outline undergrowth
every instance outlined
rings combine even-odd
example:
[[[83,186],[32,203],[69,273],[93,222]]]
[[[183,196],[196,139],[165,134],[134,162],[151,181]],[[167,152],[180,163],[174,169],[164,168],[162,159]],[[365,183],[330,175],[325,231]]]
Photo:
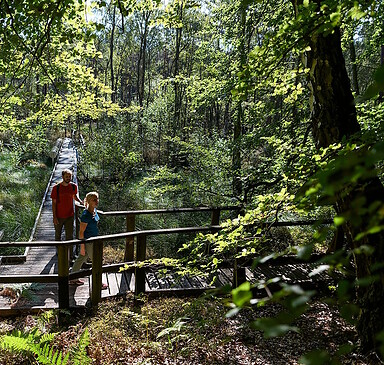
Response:
[[[4,234],[2,241],[27,241],[31,233],[51,171],[45,164],[32,160],[27,161],[22,165],[16,165],[12,153],[4,148],[0,153],[0,205],[2,208],[0,211],[0,231],[3,230]],[[24,248],[4,248],[0,250],[0,255],[21,254],[24,252]]]
[[[92,364],[127,365],[145,364],[160,365],[166,364],[177,365],[197,364],[201,365],[292,364],[299,364],[299,359],[303,354],[318,348],[322,348],[332,352],[338,344],[348,341],[355,341],[355,330],[342,320],[335,308],[320,302],[313,302],[309,310],[295,324],[299,330],[295,332],[289,332],[282,337],[265,339],[263,333],[252,328],[252,322],[257,318],[275,316],[281,311],[281,306],[274,304],[242,311],[232,318],[225,317],[228,310],[225,299],[208,295],[197,298],[162,297],[154,299],[144,297],[136,301],[130,293],[126,298],[105,301],[100,304],[97,311],[86,313],[79,312],[67,313],[50,311],[35,317],[30,316],[13,318],[12,320],[0,320],[0,335],[11,335],[14,330],[26,334],[33,334],[34,343],[40,346],[41,338],[35,334],[55,334],[47,343],[48,352],[62,354],[62,358],[69,356],[68,364],[75,364],[74,355],[80,348]],[[0,365],[42,364],[36,352],[22,353],[0,349]],[[369,364],[363,361],[353,362],[349,359],[344,364]],[[59,326],[59,315],[67,316]],[[89,340],[82,338],[84,333],[89,333]]]

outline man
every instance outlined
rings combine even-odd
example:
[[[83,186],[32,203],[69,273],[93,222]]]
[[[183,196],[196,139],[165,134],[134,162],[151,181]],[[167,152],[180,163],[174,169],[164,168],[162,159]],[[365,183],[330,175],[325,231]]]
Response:
[[[74,200],[78,201],[80,204],[84,204],[78,196],[78,190],[77,185],[71,182],[72,176],[72,172],[68,169],[64,169],[62,172],[62,182],[54,186],[51,193],[53,217],[53,221],[55,228],[55,240],[60,242],[62,229],[64,227],[66,240],[73,240],[74,211]]]

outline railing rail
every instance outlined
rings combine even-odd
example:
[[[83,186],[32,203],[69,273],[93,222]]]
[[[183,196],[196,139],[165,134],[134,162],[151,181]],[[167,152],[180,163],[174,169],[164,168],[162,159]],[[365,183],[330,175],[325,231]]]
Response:
[[[83,241],[79,240],[59,241],[8,242],[0,242],[0,247],[37,247],[56,246],[58,253],[58,274],[44,275],[0,275],[0,283],[47,282],[58,283],[59,308],[69,308],[69,279],[85,274],[84,270],[77,273],[69,274],[68,251],[70,246],[82,243],[93,243],[93,260],[91,272],[92,278],[92,286],[91,301],[93,306],[97,306],[101,298],[102,280],[103,266],[102,268],[103,246],[103,242],[114,239],[132,238],[137,237],[136,254],[136,261],[144,261],[146,254],[146,237],[155,235],[183,233],[219,231],[221,226],[210,226],[208,227],[189,227],[155,230],[147,230],[114,234],[94,237]],[[136,267],[135,272],[135,293],[145,292],[145,273],[143,268]]]
[[[202,232],[219,232],[222,228],[219,224],[200,227],[187,227],[131,231],[94,237],[81,241],[76,239],[65,241],[0,242],[0,247],[33,247],[56,246],[58,253],[58,274],[44,275],[0,275],[0,283],[14,283],[31,282],[58,283],[59,308],[69,308],[69,279],[84,276],[88,274],[92,275],[92,283],[91,302],[93,306],[97,306],[101,299],[102,280],[103,268],[102,263],[104,242],[119,239],[125,239],[132,244],[132,254],[134,249],[133,244],[136,237],[136,258],[132,255],[132,259],[126,260],[122,263],[114,265],[121,266],[128,262],[133,264],[146,260],[146,251],[147,237],[152,236],[168,234],[193,233]],[[92,268],[74,273],[69,273],[68,252],[69,248],[73,245],[77,245],[85,242],[92,242],[94,250]],[[134,265],[135,279],[135,294],[145,292],[145,267],[138,265]],[[316,221],[312,220],[310,221],[278,222],[271,222],[269,226],[282,226],[313,225]],[[245,275],[241,271],[245,268],[238,267],[235,259],[234,274],[234,278],[240,278]],[[213,211],[212,220],[217,220],[218,216],[218,211],[222,208],[204,208],[204,210]],[[138,214],[149,214],[149,211],[129,211],[129,214],[133,217]],[[185,208],[178,210],[187,211],[201,211],[200,209],[194,208]],[[113,215],[121,212],[103,212],[104,215]],[[332,222],[328,220],[321,223],[328,224]],[[167,213],[173,211],[168,209]],[[105,271],[109,271],[107,267]]]
[[[220,221],[220,211],[239,211],[242,209],[237,206],[223,206],[219,207],[203,207],[181,208],[156,209],[154,210],[138,210],[116,211],[110,211],[106,212],[102,211],[98,211],[99,215],[110,216],[126,216],[126,232],[132,232],[136,231],[136,216],[141,215],[170,214],[201,212],[211,212],[211,220],[210,225],[212,226],[219,225]],[[134,261],[134,245],[133,236],[126,236],[125,250],[124,257],[124,261]],[[79,229],[78,221],[79,212],[79,208],[84,207],[80,205],[76,205],[76,232],[78,235]]]

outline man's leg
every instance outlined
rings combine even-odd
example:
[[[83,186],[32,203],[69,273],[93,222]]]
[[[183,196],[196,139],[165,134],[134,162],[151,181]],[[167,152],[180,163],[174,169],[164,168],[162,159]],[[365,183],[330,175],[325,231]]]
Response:
[[[56,225],[54,225],[55,231],[55,240],[57,241],[61,241],[61,236],[62,230],[65,220],[61,218],[58,218],[58,224]]]
[[[64,225],[65,233],[66,240],[73,240],[73,232],[74,218],[73,216],[65,219]]]

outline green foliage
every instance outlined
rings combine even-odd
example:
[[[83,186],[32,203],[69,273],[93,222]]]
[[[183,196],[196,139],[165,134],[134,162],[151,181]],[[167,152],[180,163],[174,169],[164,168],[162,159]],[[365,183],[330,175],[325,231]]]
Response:
[[[157,339],[161,339],[161,338],[166,336],[171,349],[174,345],[177,349],[177,344],[180,339],[188,336],[180,334],[181,330],[186,327],[186,323],[187,323],[185,318],[178,318],[172,326],[164,329],[157,335]]]
[[[76,365],[83,365],[83,364],[87,365],[92,363],[91,359],[87,356],[87,347],[89,346],[90,342],[90,337],[88,329],[85,329],[81,335],[77,346],[75,350],[72,350],[73,364]]]
[[[297,199],[303,206],[307,205],[330,205],[335,204],[338,199],[346,197],[358,184],[362,184],[370,178],[377,176],[377,171],[374,167],[384,161],[384,145],[381,141],[371,146],[367,146],[347,145],[336,154],[329,159],[321,162],[321,170],[315,173],[302,188],[297,195]],[[350,205],[350,209],[343,212],[342,215],[335,218],[335,222],[338,226],[348,220],[354,227],[363,227],[363,231],[354,239],[359,240],[367,235],[380,232],[384,227],[382,225],[383,215],[380,198],[376,201],[371,201],[368,206],[367,197],[356,195]],[[363,221],[369,222],[367,226],[363,226]]]
[[[177,146],[178,153],[186,159],[184,166],[172,168],[165,166],[154,168],[152,173],[142,181],[142,185],[146,188],[149,193],[148,197],[158,205],[169,206],[170,203],[174,206],[193,206],[206,205],[213,206],[229,202],[230,187],[226,181],[230,181],[230,157],[228,153],[228,146],[226,142],[218,138],[214,141],[196,135],[190,138],[190,142],[184,142],[177,138],[170,139],[170,142]]]
[[[25,332],[18,330],[13,331],[11,334],[4,335],[0,337],[0,345],[2,349],[13,352],[27,354],[36,360],[39,364],[60,365],[68,364],[71,356],[72,359],[70,363],[79,365],[82,364],[90,364],[90,360],[87,354],[86,349],[90,342],[89,337],[89,333],[87,329],[81,334],[77,348],[69,352],[65,355],[60,351],[57,350],[49,344],[55,339],[56,333],[43,333],[37,328],[33,328],[32,330]]]
[[[258,204],[255,209],[247,210],[244,215],[239,215],[236,219],[228,220],[222,224],[223,229],[220,232],[212,234],[199,234],[194,241],[184,244],[180,250],[186,258],[185,261],[192,267],[198,267],[204,272],[215,272],[219,264],[226,260],[232,260],[235,258],[254,258],[259,255],[266,255],[274,252],[278,255],[293,251],[292,240],[289,231],[285,230],[273,229],[272,225],[275,221],[283,219],[292,219],[300,217],[292,204],[293,196],[288,193],[286,189],[282,189],[278,194],[261,195],[257,197]],[[301,232],[295,230],[295,238],[300,237]],[[310,236],[305,236],[314,241],[314,238]]]
[[[11,151],[4,149],[0,151],[0,205],[4,206],[0,213],[0,230],[4,230],[4,240],[14,241],[18,240],[27,241],[30,235],[40,206],[43,193],[46,187],[50,172],[46,165],[33,158],[23,163],[22,165],[18,164],[19,160],[19,153],[17,151]],[[9,250],[1,252],[3,254],[13,254]],[[21,253],[19,249],[14,254]]]
[[[384,92],[384,66],[382,66],[377,69],[373,75],[373,81],[371,85],[369,86],[360,100],[366,100],[371,99],[378,95],[380,91],[381,92]]]
[[[54,338],[55,334],[42,334],[36,329],[26,333],[18,330],[13,332],[9,335],[5,335],[1,337],[1,348],[9,351],[30,354],[34,356],[39,363],[44,364],[54,364],[63,365],[68,363],[69,353],[63,358],[62,354],[54,350],[54,348],[50,348],[49,344]]]

